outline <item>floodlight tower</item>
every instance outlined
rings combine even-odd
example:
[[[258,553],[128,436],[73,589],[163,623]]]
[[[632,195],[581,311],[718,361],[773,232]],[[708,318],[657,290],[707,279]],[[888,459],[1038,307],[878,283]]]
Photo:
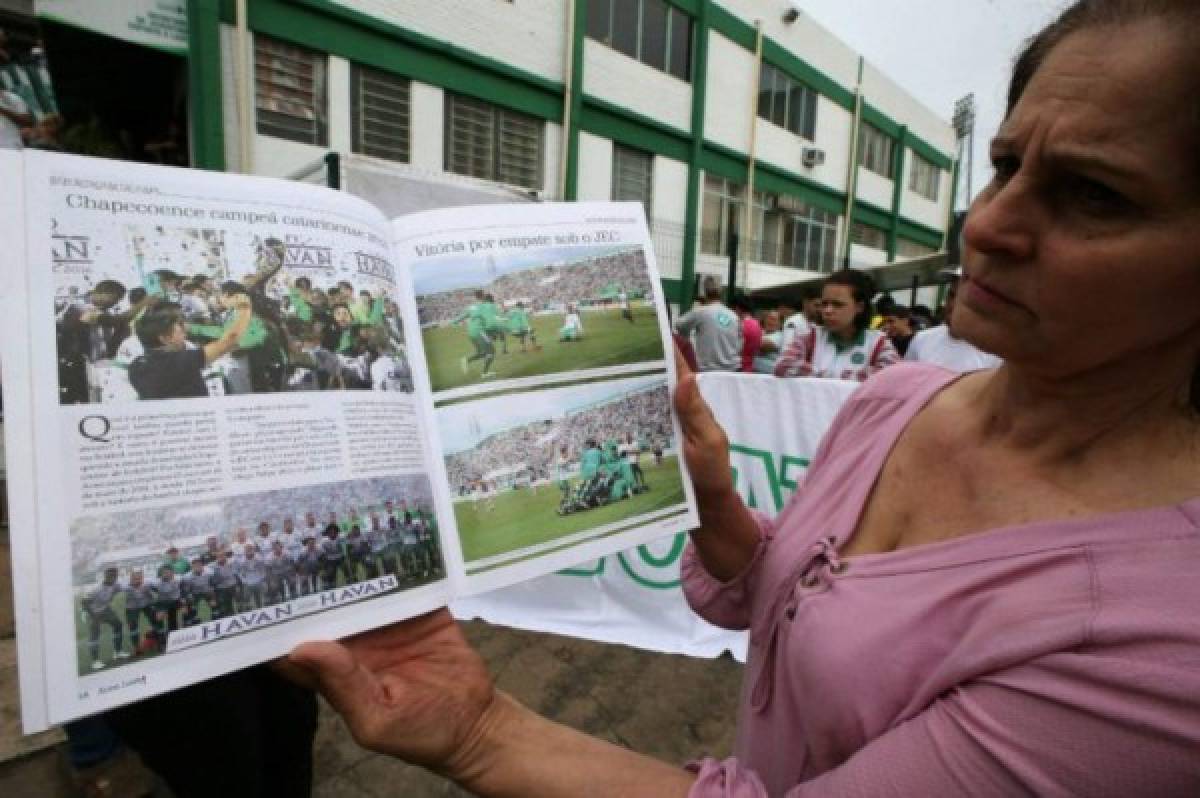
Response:
[[[966,206],[969,207],[972,200],[972,184],[974,137],[974,129],[976,114],[976,107],[973,93],[970,93],[956,101],[952,121],[956,134],[960,154],[966,141]]]

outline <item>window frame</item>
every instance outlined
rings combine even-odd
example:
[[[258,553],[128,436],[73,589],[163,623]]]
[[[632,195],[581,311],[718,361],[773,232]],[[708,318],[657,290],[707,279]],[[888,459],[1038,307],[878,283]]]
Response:
[[[482,99],[445,91],[443,142],[443,168],[446,172],[489,181],[527,190],[544,191],[545,121],[537,117],[508,109]],[[465,171],[454,168],[453,158],[459,151],[454,145],[454,137],[458,128],[455,124],[455,110],[461,106],[478,114],[475,121],[482,120],[486,113],[486,125],[487,153],[479,153],[478,141],[471,145],[473,152],[466,155],[472,164]],[[504,161],[514,155],[510,147],[505,147],[505,138],[515,126],[528,125],[535,131],[534,153],[525,155],[533,161],[532,181],[528,183],[502,179],[513,174]],[[474,169],[475,162],[486,163],[485,169]]]
[[[941,168],[918,153],[914,151],[910,168],[908,188],[913,192],[933,202],[938,201],[941,178]]]
[[[654,170],[654,153],[630,147],[614,142],[613,149],[611,190],[610,195],[613,201],[637,201],[642,203],[648,224],[652,221]],[[623,158],[631,159],[635,161],[642,158],[647,167],[645,174],[645,191],[643,196],[637,197],[622,197],[620,189],[622,183],[619,179]]]
[[[818,99],[818,93],[802,81],[798,80],[780,68],[764,61],[761,66],[757,106],[756,110],[758,117],[807,140],[815,142]],[[798,115],[792,111],[795,106],[801,107]]]
[[[858,161],[859,165],[889,180],[893,179],[893,172],[896,154],[896,141],[874,125],[864,121],[861,125],[859,141]]]
[[[412,79],[352,62],[351,67],[351,92],[350,101],[351,123],[351,148],[353,152],[402,163],[411,163],[412,129]],[[365,85],[364,78],[392,84],[388,88],[399,89],[403,94],[403,119],[393,127],[404,131],[395,140],[403,144],[396,146],[370,143],[367,137],[385,135],[386,131],[371,131],[365,127],[367,120],[364,116],[364,94],[370,87]],[[390,149],[396,154],[387,154]]]
[[[281,39],[256,33],[254,37],[253,50],[255,133],[261,135],[321,147],[329,147],[328,55]],[[304,86],[289,86],[286,79],[304,70],[292,71],[282,68],[281,61],[291,61],[311,69],[307,98],[303,98]],[[263,83],[264,73],[274,78],[268,86]],[[300,129],[305,125],[311,126],[311,131],[306,133]],[[307,111],[311,118],[302,113],[294,113],[296,109]],[[275,96],[267,89],[275,89]]]
[[[688,83],[692,82],[695,24],[691,16],[667,0],[590,0],[587,17],[584,23],[586,36],[650,67]],[[664,17],[662,64],[650,61],[645,39],[649,9],[662,9]],[[636,5],[636,13],[618,13],[617,3]],[[625,28],[618,37],[617,26],[634,19],[632,32]],[[683,64],[677,63],[677,48],[684,48]],[[681,38],[677,34],[677,27],[686,25],[686,32]],[[600,24],[604,25],[603,29],[593,29]]]

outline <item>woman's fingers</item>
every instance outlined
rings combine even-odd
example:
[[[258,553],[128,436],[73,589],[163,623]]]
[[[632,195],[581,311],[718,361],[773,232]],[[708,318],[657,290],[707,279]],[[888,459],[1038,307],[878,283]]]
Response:
[[[290,664],[309,674],[315,681],[317,687],[334,708],[345,717],[352,727],[359,708],[372,697],[374,691],[370,689],[375,681],[374,676],[362,668],[350,650],[340,643],[330,642],[313,642],[300,645],[286,658]]]

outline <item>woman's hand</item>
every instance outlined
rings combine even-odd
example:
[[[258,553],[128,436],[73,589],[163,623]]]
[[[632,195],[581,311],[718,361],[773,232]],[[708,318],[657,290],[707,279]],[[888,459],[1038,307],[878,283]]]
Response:
[[[684,456],[699,503],[703,505],[709,501],[726,501],[732,497],[734,490],[730,460],[728,438],[701,394],[694,374],[676,346],[675,357],[678,380],[673,400],[683,436],[682,447]]]
[[[356,742],[376,752],[389,754],[453,777],[478,736],[485,717],[496,702],[494,688],[484,662],[465,640],[457,624],[444,608],[433,613],[336,642],[319,642],[302,644],[280,663],[280,669],[297,681],[317,688],[344,718]]]

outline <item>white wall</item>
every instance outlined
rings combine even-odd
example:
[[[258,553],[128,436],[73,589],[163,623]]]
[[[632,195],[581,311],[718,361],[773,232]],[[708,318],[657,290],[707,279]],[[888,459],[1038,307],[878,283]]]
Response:
[[[749,147],[749,114],[756,113],[756,108],[750,104],[757,91],[754,82],[754,54],[712,30],[709,37],[707,81],[708,93],[705,102],[705,117],[704,132],[707,139],[742,153],[747,152]]]
[[[853,265],[878,265],[887,263],[887,251],[881,250],[852,243],[850,246],[850,259]]]
[[[413,80],[410,85],[410,162],[416,168],[432,171],[442,171],[444,166],[444,91],[440,88]]]
[[[327,75],[328,95],[328,135],[329,149],[341,152],[352,152],[351,92],[350,64],[346,59],[331,55],[328,60]]]
[[[580,132],[577,195],[580,200],[607,201],[612,198],[612,178],[613,144],[611,140],[587,133]]]
[[[857,79],[858,57],[854,51],[809,16],[802,12],[795,22],[785,25],[781,16],[791,5],[780,0],[718,0],[718,4],[736,16],[752,25],[756,19],[762,19],[764,35],[781,45],[824,74],[828,76],[847,89],[853,89]]]
[[[860,165],[858,171],[856,197],[872,204],[883,210],[891,212],[893,193],[893,181],[882,176]]]
[[[452,43],[460,48],[555,81],[561,81],[564,73],[565,0],[519,0],[512,2],[497,0],[337,0],[340,5],[435,39]]]
[[[673,224],[684,225],[686,218],[686,202],[688,167],[686,163],[661,156],[655,156],[653,168],[653,218],[657,221]]]
[[[956,142],[953,129],[949,122],[952,109],[930,109],[909,94],[905,90],[868,62],[864,67],[863,90],[866,101],[896,122],[907,126],[910,132],[914,134],[948,157],[954,156]]]
[[[585,94],[596,97],[653,119],[683,131],[690,130],[692,88],[690,84],[655,68],[646,65],[607,46],[590,39],[584,39],[584,74],[583,87]]]
[[[758,118],[757,158],[820,183],[840,192],[845,192],[849,161],[852,115],[836,104],[824,98],[818,98],[815,140],[810,141],[764,119]],[[813,168],[805,167],[801,161],[804,147],[815,147],[825,152],[825,163]]]
[[[544,122],[543,162],[543,183],[541,191],[543,199],[550,200],[560,199],[559,190],[562,161],[562,126],[556,123]]]

